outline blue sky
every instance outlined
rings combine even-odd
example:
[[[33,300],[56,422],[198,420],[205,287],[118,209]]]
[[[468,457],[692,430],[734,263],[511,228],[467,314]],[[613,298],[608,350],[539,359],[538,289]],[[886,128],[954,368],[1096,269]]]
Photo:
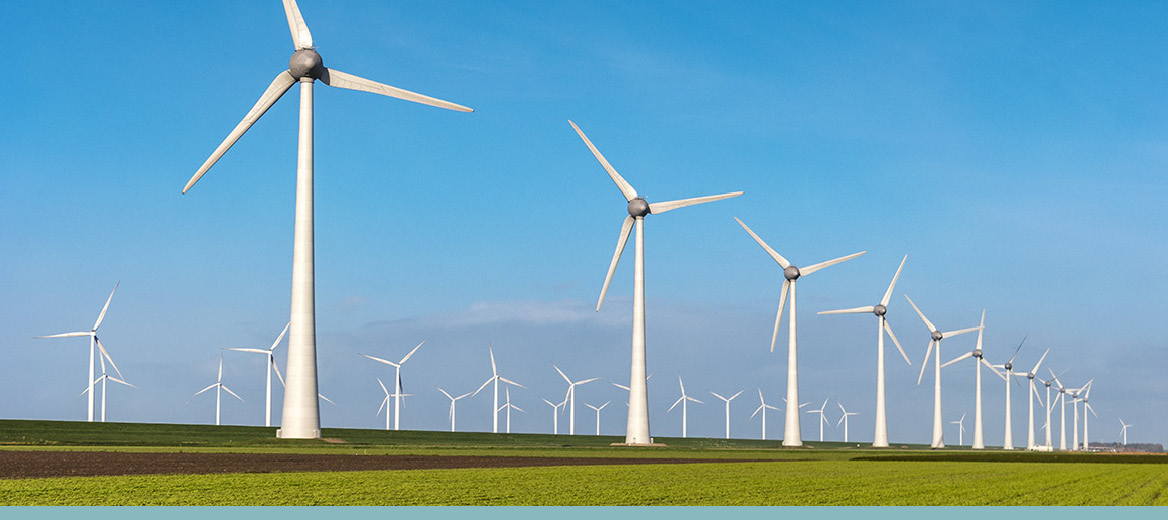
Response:
[[[866,250],[869,254],[804,279],[799,291],[801,396],[808,401],[837,400],[863,415],[851,418],[851,438],[871,441],[875,350],[871,316],[815,316],[818,310],[871,304],[880,297],[903,254],[909,256],[888,316],[914,363],[888,356],[889,428],[893,442],[928,442],[931,430],[932,378],[915,385],[928,333],[902,297],[907,293],[943,330],[972,326],[987,309],[986,358],[999,363],[1029,333],[1017,363],[1028,367],[1050,346],[1046,363],[1074,385],[1095,377],[1091,440],[1117,441],[1120,417],[1132,425],[1129,440],[1163,442],[1168,431],[1161,310],[1168,281],[1164,270],[1168,149],[1167,6],[1157,2],[741,3],[574,2],[304,2],[299,6],[329,67],[476,108],[469,115],[318,85],[315,100],[318,353],[326,427],[379,427],[377,377],[393,377],[356,353],[397,359],[428,337],[403,374],[409,393],[403,428],[446,429],[446,401],[435,386],[462,394],[489,378],[488,341],[505,375],[529,386],[512,399],[530,413],[512,417],[515,431],[547,431],[551,413],[539,398],[561,399],[565,389],[551,362],[573,376],[627,383],[632,285],[631,247],[616,273],[603,311],[593,311],[624,213],[624,200],[566,121],[574,119],[620,172],[651,202],[741,190],[744,197],[649,217],[646,230],[651,425],[655,436],[680,435],[680,416],[664,412],[676,398],[679,373],[693,396],[748,390],[731,408],[734,435],[758,435],[756,387],[777,403],[785,390],[785,344],[768,353],[782,272],[733,220],[736,215],[797,265]],[[213,398],[190,395],[213,381],[220,348],[269,345],[288,318],[298,92],[290,92],[184,197],[180,188],[283,68],[292,50],[282,8],[275,2],[0,2],[9,47],[0,144],[0,344],[5,357],[0,417],[84,420],[85,339],[31,340],[35,336],[89,328],[115,282],[122,281],[100,332],[121,370],[139,389],[111,389],[108,407],[111,421],[213,422]],[[227,353],[224,382],[248,401],[224,403],[225,423],[263,424],[262,357]],[[577,429],[593,431],[592,405],[614,400],[604,413],[604,433],[624,434],[623,391],[600,381],[580,387]],[[950,367],[943,378],[946,421],[972,411],[972,368]],[[995,377],[985,390],[987,444],[1001,444],[1003,388]],[[459,429],[490,429],[489,397],[459,402]],[[690,408],[690,435],[722,435],[722,406]],[[1014,439],[1024,439],[1026,401],[1014,391]],[[947,360],[971,348],[975,337],[965,336],[944,343]],[[778,414],[767,425],[772,438],[782,429]],[[808,415],[803,438],[818,436]]]

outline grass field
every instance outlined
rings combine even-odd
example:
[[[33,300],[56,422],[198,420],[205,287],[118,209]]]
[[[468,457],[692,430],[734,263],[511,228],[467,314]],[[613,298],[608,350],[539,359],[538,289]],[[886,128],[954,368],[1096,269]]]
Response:
[[[618,439],[609,437],[430,432],[390,432],[371,430],[325,430],[324,435],[335,441],[275,441],[269,428],[47,422],[43,421],[0,421],[0,443],[7,449],[79,449],[312,452],[331,453],[394,453],[590,456],[694,457],[775,459],[781,462],[708,464],[297,473],[61,478],[0,480],[0,505],[1168,505],[1168,455],[1050,454],[992,451],[896,449],[867,450],[827,442],[815,449],[780,449],[777,441],[731,441],[703,439],[657,439],[671,445],[664,448],[620,448],[607,446]]]

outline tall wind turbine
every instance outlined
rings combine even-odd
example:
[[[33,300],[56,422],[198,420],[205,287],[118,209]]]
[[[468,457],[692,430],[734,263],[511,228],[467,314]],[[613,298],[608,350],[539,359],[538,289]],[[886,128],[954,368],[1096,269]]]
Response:
[[[94,383],[100,382],[102,395],[100,421],[106,423],[106,398],[107,392],[106,381],[112,381],[133,388],[137,388],[136,386],[116,377],[107,374],[105,364],[107,359],[117,373],[121,375],[119,371],[107,351],[103,348],[100,353],[99,359],[101,362],[101,375]],[[84,395],[90,391],[88,387],[78,395]]]
[[[600,413],[602,409],[608,405],[612,401],[609,401],[598,407],[585,403],[586,406],[592,409],[596,412],[596,435],[599,436],[600,434]]]
[[[1052,449],[1052,437],[1051,416],[1054,405],[1051,395],[1051,385],[1055,382],[1053,377],[1050,379],[1039,379],[1045,387],[1046,391],[1045,422],[1043,427],[1045,431],[1045,445],[1047,449]],[[1051,372],[1052,376],[1054,376],[1052,369]]]
[[[887,307],[900,273],[907,258],[906,254],[878,305],[838,310],[822,311],[817,314],[873,313],[878,318],[877,365],[877,389],[875,421],[875,434],[872,447],[888,447],[886,410],[884,356],[884,338],[885,332],[891,338],[907,364],[911,366],[911,362],[895,336],[886,318]]]
[[[451,110],[470,112],[470,108],[389,86],[326,67],[315,49],[312,36],[294,0],[284,0],[283,4],[294,46],[288,69],[277,74],[267,89],[248,113],[196,172],[181,191],[185,194],[262,115],[296,83],[300,83],[300,103],[292,283],[287,387],[284,396],[282,427],[278,433],[281,438],[320,438],[320,426],[316,362],[313,188],[314,163],[313,128],[313,90],[316,79],[334,87],[368,92]]]
[[[627,241],[635,224],[636,230],[635,244],[631,372],[629,408],[625,444],[651,444],[648,409],[645,319],[644,272],[644,218],[650,214],[659,214],[683,207],[740,196],[742,191],[710,196],[654,203],[649,203],[618,173],[574,122],[569,122],[618,187],[627,202],[628,215],[623,222],[617,245],[604,282],[597,306],[598,313]]]
[[[780,290],[780,300],[772,338],[771,351],[773,353],[788,293],[791,301],[789,317],[787,401],[798,403],[798,383],[796,297],[796,282],[800,277],[809,275],[819,270],[865,254],[864,251],[801,268],[792,264],[768,245],[744,223],[736,217],[735,219],[750,235],[783,269],[784,280]],[[785,431],[783,441],[783,446],[801,446],[801,427],[797,409],[786,407]]]
[[[381,358],[363,354],[360,355],[369,359],[395,368],[395,386],[394,409],[394,430],[399,430],[400,422],[400,396],[402,395],[401,378],[401,366],[427,341],[425,339],[415,347],[397,363]]]
[[[722,396],[712,391],[710,393],[725,402],[725,417],[726,429],[725,438],[730,439],[730,402],[741,394],[742,394],[744,390],[740,390],[739,392],[728,398]]]
[[[806,413],[813,414],[819,414],[820,418],[819,423],[819,431],[820,429],[819,441],[823,442],[824,433],[823,428],[824,423],[830,423],[826,418],[825,413],[826,404],[829,398],[825,398],[824,402],[820,409],[807,411]]]
[[[941,392],[941,342],[944,338],[951,337],[981,329],[981,327],[973,327],[950,332],[942,332],[932,324],[906,294],[907,300],[931,332],[931,337],[918,379],[918,386],[927,367],[929,358],[935,346],[937,353],[934,360],[935,374],[934,397],[934,411],[932,448],[944,448],[941,409],[942,411]]]
[[[667,413],[671,412],[678,404],[682,404],[682,437],[687,438],[687,402],[690,401],[700,404],[704,404],[703,402],[687,395],[684,389],[684,385],[679,374],[679,383],[681,391],[681,397],[668,409]]]
[[[438,390],[451,401],[449,415],[451,423],[451,432],[455,432],[456,406],[456,401],[469,396],[473,393],[469,392],[456,397],[455,397],[439,387]]]
[[[1085,451],[1090,451],[1089,441],[1088,426],[1089,422],[1087,414],[1088,410],[1093,415],[1097,416],[1093,409],[1089,403],[1089,395],[1091,388],[1091,383],[1093,380],[1086,385],[1086,391],[1083,396],[1082,400],[1084,407],[1084,421],[1083,430],[1084,434],[1083,449]]]
[[[992,367],[996,369],[1003,369],[1007,377],[1005,397],[1005,407],[1004,434],[1003,449],[1010,450],[1015,449],[1012,440],[1012,415],[1011,383],[1016,383],[1013,362],[1028,336],[1027,334],[1019,344],[1015,352],[1007,362],[1002,365],[993,365]]]
[[[1123,441],[1123,445],[1125,446],[1128,444],[1127,439],[1127,429],[1135,424],[1127,424],[1122,421],[1122,419],[1119,419],[1121,426],[1121,433]]]
[[[1062,385],[1057,376],[1053,371],[1048,368],[1054,382],[1058,387],[1058,398],[1060,405],[1060,451],[1066,451],[1066,431],[1065,424],[1066,420],[1065,405],[1065,399],[1068,389]]]
[[[222,391],[226,391],[231,395],[243,402],[245,401],[222,383],[222,356],[220,356],[217,380],[217,382],[195,393],[192,397],[196,396],[213,388],[216,388],[216,426],[220,425],[221,395]]]
[[[271,427],[272,373],[274,370],[282,385],[284,384],[274,357],[274,350],[279,344],[289,329],[290,321],[284,328],[278,337],[268,349],[244,348],[226,348],[225,350],[264,354],[268,357],[265,369],[266,377],[266,394],[265,417],[265,427]]]
[[[964,412],[961,418],[957,421],[951,421],[950,424],[957,424],[959,427],[959,440],[958,444],[959,446],[963,444],[963,436],[964,430],[963,421],[966,415]]]
[[[849,442],[848,435],[848,417],[860,414],[857,412],[847,412],[845,408],[837,400],[837,404],[841,410],[842,414],[841,418],[837,423],[837,428],[842,423],[845,431],[844,438],[845,443]]]
[[[766,410],[769,409],[778,411],[778,408],[774,406],[766,404],[760,389],[758,390],[760,401],[760,405],[750,417],[752,419],[761,412],[762,416],[761,420],[762,426],[761,439],[766,440]]]
[[[569,414],[569,435],[575,435],[575,387],[600,379],[598,377],[574,382],[569,378],[556,366],[552,364],[553,367],[569,385],[565,397],[565,401],[568,402]]]
[[[62,337],[81,337],[86,336],[90,337],[89,367],[87,379],[88,391],[88,422],[94,422],[94,393],[93,389],[95,381],[95,366],[94,362],[95,352],[95,346],[104,350],[97,336],[97,330],[102,322],[112,300],[112,297],[120,281],[116,283],[91,330],[87,332],[73,332],[44,336],[35,337],[34,339],[61,338]]]
[[[1028,427],[1027,450],[1035,450],[1034,409],[1033,405],[1035,396],[1039,398],[1039,404],[1042,405],[1041,398],[1034,383],[1035,377],[1041,364],[1049,352],[1049,347],[1040,358],[1032,370],[1024,374],[1016,374],[1015,377],[1024,377],[1028,379],[1029,390],[1028,395]]]
[[[976,380],[975,387],[975,417],[974,440],[971,449],[985,449],[984,441],[982,416],[982,387],[981,368],[983,364],[988,367],[1001,378],[1005,380],[1006,376],[998,372],[983,356],[982,344],[985,321],[985,310],[983,309],[976,348],[942,365],[942,368],[971,357],[975,359]]]
[[[509,379],[502,377],[498,374],[497,367],[493,354],[493,349],[489,344],[489,352],[493,375],[480,386],[476,391],[472,393],[472,397],[476,395],[489,384],[494,383],[492,412],[493,422],[493,433],[498,433],[498,413],[499,409],[498,390],[500,381],[515,386],[522,388],[527,388],[522,385]]]

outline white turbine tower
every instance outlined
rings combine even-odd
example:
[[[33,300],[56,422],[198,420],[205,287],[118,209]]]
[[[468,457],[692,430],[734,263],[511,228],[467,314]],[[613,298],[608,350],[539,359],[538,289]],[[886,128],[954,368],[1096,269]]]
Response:
[[[966,415],[964,412],[961,418],[957,421],[951,421],[950,424],[957,424],[959,428],[959,440],[958,444],[959,446],[963,444],[963,436],[964,430],[963,421]]]
[[[95,352],[95,346],[104,352],[104,348],[101,344],[97,336],[97,330],[102,322],[112,300],[112,297],[120,281],[116,283],[91,330],[87,332],[73,332],[44,336],[35,337],[34,339],[61,338],[62,337],[82,337],[86,336],[90,337],[89,366],[87,380],[88,390],[88,422],[94,422],[94,400],[95,366],[94,362]]]
[[[844,441],[845,443],[849,442],[848,431],[848,417],[851,416],[858,415],[858,412],[847,412],[845,408],[837,400],[837,404],[841,410],[842,414],[841,418],[837,423],[837,428],[842,423],[845,431],[844,436]]]
[[[579,135],[619,189],[627,202],[628,215],[623,222],[617,245],[607,273],[597,306],[599,312],[609,285],[635,223],[636,231],[635,244],[631,373],[629,406],[625,444],[651,444],[648,409],[645,319],[644,272],[644,218],[650,214],[659,214],[683,207],[725,199],[742,195],[741,191],[718,195],[654,203],[649,203],[616,171],[575,123],[568,121]]]
[[[119,371],[107,351],[103,348],[100,353],[99,359],[101,368],[101,375],[94,383],[100,382],[102,395],[100,421],[106,423],[106,400],[107,390],[106,381],[113,381],[132,388],[137,388],[136,386],[116,377],[111,376],[107,374],[105,364],[107,359],[117,373],[121,375]],[[78,395],[85,395],[91,390],[88,387]]]
[[[244,402],[244,400],[227,387],[221,383],[222,377],[222,356],[220,356],[217,380],[217,382],[195,393],[192,397],[196,396],[213,388],[216,388],[216,426],[220,425],[221,395],[222,391],[226,391],[231,395]]]
[[[1065,424],[1066,420],[1065,405],[1065,399],[1068,389],[1062,385],[1057,376],[1052,370],[1048,369],[1054,382],[1058,387],[1058,398],[1060,405],[1060,443],[1059,450],[1064,451],[1067,449],[1066,444],[1066,431]]]
[[[824,434],[823,427],[824,423],[829,423],[829,421],[827,420],[824,412],[829,398],[825,398],[824,402],[820,409],[814,410],[810,410],[804,413],[813,414],[819,414],[820,418],[819,423],[819,431],[820,429],[819,441],[823,443]]]
[[[565,397],[565,402],[568,402],[569,414],[569,435],[575,435],[575,387],[600,379],[597,377],[574,382],[563,373],[556,365],[552,364],[553,367],[569,385]]]
[[[505,388],[505,404],[500,407],[499,411],[506,410],[506,418],[505,422],[506,428],[506,433],[510,434],[510,427],[511,411],[512,409],[525,413],[525,411],[511,403],[509,395],[509,388]]]
[[[744,390],[740,390],[739,392],[728,398],[722,396],[712,391],[710,393],[725,402],[725,423],[726,429],[725,438],[730,439],[730,402],[741,394],[742,394]]]
[[[289,329],[290,321],[277,338],[268,349],[246,348],[225,348],[225,350],[264,354],[267,356],[267,363],[265,363],[266,385],[265,427],[271,427],[272,375],[273,370],[274,370],[282,385],[284,384],[274,357],[274,350],[282,340]]]
[[[294,0],[283,0],[284,7],[294,46],[288,69],[278,74],[254,106],[196,172],[181,191],[185,194],[258,119],[296,83],[300,84],[299,132],[297,154],[297,171],[289,347],[287,388],[284,394],[282,426],[277,435],[283,438],[320,438],[320,426],[316,362],[313,188],[314,163],[313,128],[313,90],[316,79],[332,87],[363,91],[451,110],[470,112],[470,108],[389,86],[325,67],[314,46],[313,39]]]
[[[690,401],[700,404],[704,404],[703,402],[687,395],[684,389],[684,385],[679,374],[679,383],[681,390],[681,397],[668,409],[667,413],[671,412],[678,404],[682,404],[682,437],[687,438],[687,402]]]
[[[599,436],[600,434],[600,413],[602,409],[608,405],[612,401],[609,401],[604,404],[598,407],[585,403],[586,406],[592,409],[596,412],[596,435]]]
[[[565,406],[567,402],[566,400],[560,403],[553,403],[545,398],[541,400],[553,408],[553,434],[558,436],[558,416],[561,407]]]
[[[1089,395],[1091,388],[1091,381],[1086,386],[1086,391],[1082,399],[1084,407],[1084,423],[1083,430],[1084,434],[1083,449],[1085,451],[1090,451],[1088,428],[1088,419],[1087,412],[1090,411],[1092,415],[1098,416],[1097,415],[1089,403]]]
[[[772,338],[771,351],[773,353],[788,294],[791,302],[789,316],[787,400],[798,403],[797,313],[796,282],[800,277],[809,275],[819,270],[865,254],[864,251],[801,268],[792,264],[768,245],[744,223],[740,219],[734,218],[783,270],[784,280],[780,290],[780,300]],[[801,427],[797,409],[787,408],[783,446],[801,446]]]
[[[369,359],[395,368],[395,386],[394,409],[394,430],[399,430],[400,422],[400,396],[402,395],[401,376],[401,367],[427,340],[425,339],[415,347],[397,363],[381,358],[363,354],[360,355]]]
[[[971,357],[975,359],[975,422],[974,437],[972,449],[984,449],[982,402],[982,387],[981,368],[983,364],[988,367],[1001,378],[1005,380],[1006,376],[998,372],[983,356],[982,344],[985,321],[985,310],[983,309],[976,348],[942,365],[942,368]]]
[[[885,332],[891,338],[907,364],[911,366],[911,362],[892,331],[886,317],[887,307],[900,273],[907,258],[906,254],[878,305],[868,306],[849,309],[822,311],[817,314],[874,313],[878,319],[876,412],[875,411],[875,434],[872,447],[889,447],[888,441],[886,411],[884,355],[884,338]]]
[[[1002,365],[992,365],[992,368],[1004,370],[1007,377],[1005,396],[1005,407],[1004,434],[1003,449],[1010,450],[1015,449],[1012,440],[1012,410],[1011,383],[1017,384],[1013,370],[1013,362],[1028,336],[1027,334],[1019,344],[1015,352],[1007,362]]]
[[[766,410],[769,409],[778,411],[778,408],[774,406],[766,404],[760,389],[758,391],[760,399],[760,406],[752,414],[750,418],[752,419],[761,412],[762,415],[761,420],[762,425],[761,439],[766,440]]]
[[[1122,419],[1119,419],[1121,426],[1121,433],[1123,441],[1123,445],[1125,446],[1128,444],[1127,439],[1127,429],[1135,424],[1127,424],[1122,421]]]
[[[498,374],[497,367],[493,354],[493,349],[489,344],[489,352],[493,375],[480,386],[476,391],[472,393],[472,397],[476,395],[489,384],[494,383],[493,394],[492,416],[493,420],[493,433],[498,433],[498,413],[499,409],[498,390],[500,381],[515,386],[522,388],[527,388],[522,385],[509,379],[502,377]]]
[[[1039,398],[1039,404],[1042,405],[1041,398],[1034,383],[1035,376],[1044,359],[1049,352],[1049,347],[1040,358],[1032,370],[1024,374],[1015,374],[1015,377],[1024,377],[1028,379],[1029,390],[1028,395],[1028,425],[1027,450],[1034,450],[1036,445],[1035,442],[1034,416],[1034,409],[1033,405],[1035,396]]]
[[[918,386],[928,365],[929,358],[935,346],[937,352],[934,360],[935,374],[933,432],[931,448],[944,448],[942,422],[941,379],[941,341],[946,338],[974,331],[982,327],[973,327],[950,332],[942,332],[929,321],[906,294],[906,298],[930,331],[931,337],[918,379]]]
[[[1051,395],[1051,386],[1055,381],[1053,377],[1054,375],[1053,371],[1048,369],[1052,375],[1052,379],[1039,379],[1045,387],[1046,391],[1045,422],[1043,427],[1045,431],[1045,446],[1048,450],[1053,448],[1052,439],[1052,431],[1051,416],[1054,405]]]
[[[439,387],[438,390],[451,401],[449,415],[448,413],[451,423],[451,432],[455,432],[456,418],[456,401],[463,398],[470,396],[471,392],[466,393],[459,396],[455,397]]]

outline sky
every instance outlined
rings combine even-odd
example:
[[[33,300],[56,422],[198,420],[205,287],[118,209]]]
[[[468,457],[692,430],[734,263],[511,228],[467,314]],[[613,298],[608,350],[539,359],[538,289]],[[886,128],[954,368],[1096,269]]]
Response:
[[[594,310],[626,208],[619,191],[567,122],[574,120],[622,175],[651,202],[743,190],[744,196],[646,218],[647,333],[651,432],[658,437],[681,435],[678,377],[703,405],[689,405],[690,436],[723,436],[725,408],[711,393],[745,392],[731,406],[731,435],[758,438],[758,392],[781,407],[786,385],[786,317],[774,354],[769,347],[783,272],[734,220],[737,216],[797,266],[863,251],[869,253],[799,280],[799,397],[816,409],[827,398],[827,440],[842,440],[837,402],[851,411],[849,438],[871,442],[875,404],[874,316],[819,316],[816,311],[876,304],[904,255],[908,255],[887,318],[912,360],[910,367],[887,345],[888,419],[891,442],[928,443],[932,426],[932,370],[916,385],[929,332],[904,299],[907,294],[943,331],[975,326],[986,309],[985,356],[1001,364],[1026,337],[1015,363],[1027,371],[1049,347],[1044,363],[1072,388],[1094,378],[1090,440],[1116,443],[1123,419],[1131,442],[1168,442],[1168,387],[1162,328],[1166,274],[1168,166],[1168,6],[1161,2],[549,2],[407,2],[302,0],[300,8],[326,66],[475,108],[469,115],[317,84],[315,100],[317,358],[324,427],[384,428],[377,378],[392,380],[392,370],[358,356],[362,353],[395,360],[426,339],[404,370],[403,429],[448,430],[448,402],[437,389],[470,393],[490,376],[489,345],[503,375],[526,386],[513,392],[512,432],[550,432],[553,412],[540,399],[561,401],[567,388],[552,363],[575,379],[604,378],[577,388],[577,433],[595,433],[595,414],[583,404],[602,405],[601,433],[623,435],[629,378],[633,261],[629,244],[600,312]],[[290,91],[184,196],[182,186],[259,97],[293,52],[280,2],[0,2],[10,78],[0,88],[0,394],[0,418],[85,420],[86,338],[34,339],[36,335],[89,330],[115,283],[120,283],[99,333],[125,378],[138,388],[110,387],[106,416],[113,422],[214,423],[214,396],[192,394],[212,383],[222,354],[225,384],[245,399],[223,401],[224,424],[263,425],[264,357],[221,349],[270,346],[289,317],[298,91]],[[957,442],[954,420],[967,413],[965,442],[972,437],[974,365],[966,362],[943,369],[945,442]],[[1002,444],[1005,384],[987,371],[983,390],[986,444]],[[490,431],[490,394],[458,401],[458,429]],[[1015,444],[1026,441],[1026,389],[1012,389]],[[975,334],[943,341],[944,361],[974,348]],[[803,439],[818,439],[815,417],[803,414]],[[768,438],[781,435],[781,413],[770,413]]]

